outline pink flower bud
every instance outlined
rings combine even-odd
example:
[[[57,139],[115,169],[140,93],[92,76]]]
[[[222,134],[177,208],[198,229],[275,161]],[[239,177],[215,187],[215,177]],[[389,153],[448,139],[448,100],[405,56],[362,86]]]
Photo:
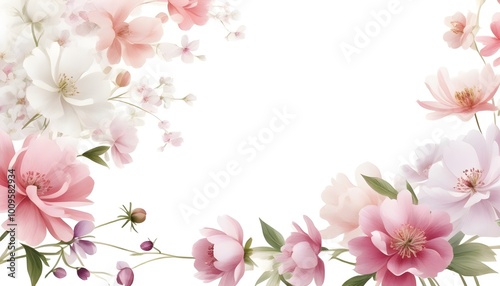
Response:
[[[87,280],[90,276],[90,271],[85,268],[82,267],[77,270],[77,274],[79,278],[83,280]]]
[[[66,277],[66,270],[60,267],[59,267],[55,269],[54,269],[53,273],[55,277],[59,278],[63,278]]]
[[[149,251],[154,247],[154,243],[152,241],[148,240],[149,241],[144,241],[144,242],[140,244],[140,248],[145,251]]]
[[[131,213],[131,219],[132,223],[141,223],[145,221],[146,219],[146,212],[144,209],[140,208],[135,208]]]
[[[117,86],[122,87],[128,86],[130,84],[131,78],[131,74],[127,71],[121,71],[117,76],[115,81],[116,81]]]
[[[156,16],[156,18],[160,19],[162,23],[166,23],[168,20],[168,15],[166,13],[160,12],[162,13],[158,13]]]

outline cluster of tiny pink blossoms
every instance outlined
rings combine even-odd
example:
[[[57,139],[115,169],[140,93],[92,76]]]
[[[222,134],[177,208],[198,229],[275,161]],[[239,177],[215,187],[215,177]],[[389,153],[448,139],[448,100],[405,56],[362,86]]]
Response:
[[[173,101],[191,104],[197,97],[191,94],[177,96],[173,77],[144,69],[153,61],[159,69],[168,70],[170,60],[179,57],[184,63],[192,63],[195,58],[203,60],[204,55],[194,55],[200,44],[200,40],[188,41],[189,32],[194,27],[206,25],[211,19],[223,24],[228,31],[226,37],[238,33],[242,39],[242,28],[234,27],[238,13],[228,0],[200,0],[196,1],[170,0],[147,1],[143,0],[128,0],[124,1],[104,0],[67,1],[53,0],[40,2],[23,0],[3,3],[1,8],[4,12],[3,19],[9,32],[0,45],[0,128],[16,141],[32,134],[47,133],[51,138],[60,137],[76,138],[80,144],[79,151],[87,151],[90,147],[105,146],[110,147],[103,160],[96,159],[100,164],[111,159],[119,168],[132,161],[132,153],[138,144],[137,129],[145,123],[144,116],[151,116],[161,122],[168,116],[168,109]],[[180,133],[163,124],[158,133],[158,150],[164,150],[167,145],[178,146],[183,142]],[[181,46],[169,42],[175,40],[174,36],[180,38]],[[104,155],[92,153],[87,158]]]

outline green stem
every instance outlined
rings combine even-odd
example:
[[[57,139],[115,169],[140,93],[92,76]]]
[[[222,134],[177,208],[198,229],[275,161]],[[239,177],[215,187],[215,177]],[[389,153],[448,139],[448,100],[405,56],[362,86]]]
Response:
[[[52,273],[57,266],[59,262],[61,259],[61,258],[64,254],[63,255],[63,251],[62,248],[59,252],[60,255],[59,256],[57,260],[52,268],[45,276],[46,279],[50,273]]]
[[[469,243],[477,239],[478,238],[480,237],[477,235],[476,235],[472,237],[463,243],[464,244]]]
[[[422,286],[426,286],[426,285],[425,281],[421,278],[419,276],[420,283],[421,281]]]
[[[482,133],[482,132],[478,119],[477,114],[478,113],[474,114],[476,122],[477,125],[480,132]]]
[[[106,223],[104,223],[95,227],[95,229],[111,224],[119,221],[125,220],[127,218],[120,218],[113,220]]]
[[[461,279],[464,286],[467,286],[467,284],[464,278],[460,273],[459,276]]]
[[[35,46],[38,47],[38,43],[39,44],[37,39],[36,39],[34,27],[34,23],[32,23],[31,26],[31,31],[33,39],[35,43]]]
[[[109,99],[111,100],[119,102],[132,106],[145,112],[151,115],[157,119],[157,120],[162,121],[159,117],[149,111],[146,110],[134,104],[124,101],[116,99]]]
[[[164,259],[170,258],[171,257],[161,256],[163,257],[159,257],[145,261],[131,268],[134,269],[141,266],[154,261]]]
[[[337,257],[332,257],[332,259],[335,259],[344,263],[354,266],[356,265],[355,263],[347,261]]]
[[[131,253],[135,254],[139,254],[139,252],[138,252],[124,248],[110,244],[101,242],[95,242],[94,240],[94,244],[97,244],[106,246],[117,249]]]
[[[477,286],[480,286],[479,280],[478,280],[477,276],[473,276],[475,283]]]

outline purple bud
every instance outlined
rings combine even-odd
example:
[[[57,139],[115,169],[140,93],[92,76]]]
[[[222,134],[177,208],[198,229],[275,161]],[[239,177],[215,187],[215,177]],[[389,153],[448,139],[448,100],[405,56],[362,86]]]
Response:
[[[77,275],[78,275],[80,279],[85,280],[87,280],[90,276],[90,271],[85,268],[82,267],[77,270]]]
[[[149,241],[144,241],[144,242],[140,244],[140,248],[145,251],[149,251],[154,247],[154,243],[152,241],[148,240]]]
[[[58,278],[62,278],[66,277],[66,273],[67,274],[65,269],[60,267],[56,268],[53,271],[54,276]]]

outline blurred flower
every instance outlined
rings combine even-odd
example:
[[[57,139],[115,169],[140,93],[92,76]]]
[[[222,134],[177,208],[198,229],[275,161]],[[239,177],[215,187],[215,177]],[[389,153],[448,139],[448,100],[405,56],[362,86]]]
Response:
[[[236,220],[229,216],[225,215],[218,218],[218,222],[222,229],[222,231],[210,228],[204,228],[200,231],[205,238],[199,240],[193,245],[192,254],[195,259],[194,266],[198,271],[194,276],[206,282],[210,282],[220,278],[219,286],[235,286],[243,276],[245,269],[243,241],[243,231],[240,224]]]
[[[485,45],[480,51],[481,56],[490,56],[496,53],[500,48],[500,12],[493,15],[493,19],[490,25],[490,28],[494,36],[495,37],[487,36],[477,36],[476,41],[481,43]],[[500,57],[493,61],[493,66],[497,66],[500,65]]]
[[[478,28],[477,25],[477,18],[476,14],[469,12],[467,18],[460,12],[456,12],[453,16],[447,17],[445,19],[445,24],[451,28],[443,35],[443,39],[447,42],[449,47],[455,49],[461,47],[464,49],[470,48],[474,41],[474,35]]]
[[[360,212],[360,224],[365,236],[354,238],[349,243],[349,250],[356,258],[355,271],[361,274],[369,274],[376,273],[377,284],[386,285],[402,285],[409,286],[416,285],[415,275],[421,278],[431,278],[447,268],[453,257],[453,250],[446,238],[452,232],[452,226],[449,215],[445,212],[436,211],[431,212],[426,205],[413,205],[410,193],[405,190],[398,194],[397,200],[386,199],[380,206],[367,206]]]
[[[113,0],[103,0],[96,2],[99,10],[89,12],[88,17],[89,21],[97,24],[100,28],[97,33],[99,40],[96,46],[97,51],[107,50],[107,58],[111,64],[116,64],[120,62],[120,58],[123,58],[125,64],[138,68],[143,66],[147,58],[154,56],[154,50],[151,44],[160,40],[163,34],[162,20],[155,17],[147,17],[143,16],[136,18],[129,22],[124,22],[136,7],[143,3],[143,0],[131,0],[122,2]]]
[[[400,171],[401,175],[414,187],[424,182],[428,179],[429,171],[432,165],[442,160],[442,144],[436,144],[430,143],[418,148],[415,152],[416,158],[412,165],[406,164],[400,167]]]
[[[74,237],[73,229],[62,219],[67,217],[78,221],[85,220],[93,220],[93,215],[72,209],[74,207],[87,205],[92,203],[87,198],[93,190],[94,182],[90,176],[88,166],[76,160],[76,151],[68,147],[63,149],[54,141],[42,136],[38,138],[32,135],[25,140],[23,148],[15,154],[11,140],[4,132],[0,130],[0,150],[2,150],[2,157],[0,168],[3,173],[0,177],[0,196],[7,196],[7,169],[15,169],[16,185],[16,221],[18,225],[16,235],[19,240],[25,241],[33,247],[44,241],[47,229],[55,239],[68,242]],[[4,200],[0,204],[0,212],[6,212],[8,208]]]
[[[62,278],[66,277],[67,274],[65,269],[60,267],[58,267],[53,270],[53,275],[56,277],[61,279]]]
[[[208,14],[211,0],[160,0],[164,2],[168,2],[168,10],[171,17],[174,22],[178,23],[179,28],[183,30],[189,30],[194,24],[199,25],[203,25],[207,22],[209,18]]]
[[[134,125],[130,125],[130,122],[120,117],[115,117],[111,123],[109,129],[111,133],[112,141],[111,147],[110,149],[113,160],[116,166],[121,168],[124,164],[128,164],[132,162],[132,158],[130,154],[135,150],[139,141],[137,134],[137,129]]]
[[[246,27],[242,25],[240,26],[239,26],[237,30],[233,32],[231,32],[226,36],[227,40],[232,41],[243,39],[245,38],[245,33]]]
[[[483,111],[494,111],[498,108],[489,102],[493,97],[497,90],[500,84],[500,76],[495,75],[494,71],[490,65],[486,65],[481,72],[474,70],[460,75],[452,80],[445,68],[441,68],[438,72],[437,77],[430,77],[426,80],[426,84],[432,95],[437,101],[416,101],[421,106],[434,112],[427,115],[427,119],[438,119],[450,115],[455,115],[464,121],[470,120],[476,112]]]
[[[117,268],[119,271],[117,275],[116,280],[119,285],[129,286],[133,284],[134,278],[134,273],[133,271],[127,263],[122,261],[118,261],[120,262],[117,262]]]
[[[193,101],[195,101],[197,99],[195,95],[191,94],[189,94],[185,96],[182,100],[188,104],[189,105],[193,105]]]
[[[86,254],[91,255],[95,254],[97,250],[96,246],[93,242],[86,240],[80,238],[89,234],[94,230],[94,226],[93,222],[89,221],[80,221],[75,225],[74,229],[74,233],[73,242],[70,246],[70,254],[68,255],[65,254],[67,263],[72,264],[79,257],[86,258]]]
[[[318,256],[321,251],[322,244],[321,235],[308,216],[304,216],[308,231],[308,233],[304,232],[295,222],[293,224],[297,231],[292,233],[286,240],[284,245],[281,249],[282,253],[275,256],[276,261],[282,263],[279,267],[279,274],[292,273],[292,277],[286,280],[294,286],[302,286],[309,285],[314,280],[316,285],[323,285],[325,274],[324,262]]]
[[[116,81],[117,86],[122,87],[128,86],[129,85],[131,80],[131,76],[130,72],[129,72],[125,70],[125,71],[120,72],[116,77],[115,83]]]
[[[419,198],[420,203],[428,205],[432,211],[445,211],[450,214],[456,232],[461,231],[465,234],[496,237],[500,235],[500,229],[497,224],[498,216],[500,212],[500,156],[497,136],[500,132],[496,126],[492,125],[487,131],[485,137],[477,130],[470,131],[463,139],[443,143],[443,156],[442,161],[432,165],[429,171],[429,179],[420,187]]]
[[[54,42],[47,50],[39,47],[34,49],[31,55],[24,60],[24,68],[34,83],[26,89],[26,97],[32,107],[50,121],[49,129],[69,135],[80,135],[81,130],[95,128],[103,118],[111,116],[113,105],[107,101],[110,90],[109,82],[105,80],[105,75],[100,72],[87,73],[93,62],[92,56],[87,51],[76,48],[63,48]]]
[[[381,177],[379,169],[372,164],[367,162],[359,166],[356,170],[356,182],[357,186],[352,184],[348,178],[343,174],[338,174],[336,179],[332,179],[332,185],[325,188],[322,194],[322,198],[325,204],[320,211],[320,216],[324,219],[328,221],[329,225],[326,229],[321,231],[322,237],[328,239],[337,237],[343,233],[342,245],[346,245],[349,240],[363,234],[359,226],[359,211],[364,207],[368,205],[379,205],[384,199],[384,197],[375,192],[365,181],[361,175],[373,177]]]
[[[181,132],[165,132],[163,136],[163,140],[166,144],[170,144],[177,147],[181,145],[183,141],[183,139],[184,138],[180,137]]]
[[[77,274],[79,278],[83,280],[87,280],[90,276],[90,271],[85,268],[82,267],[77,269]]]

